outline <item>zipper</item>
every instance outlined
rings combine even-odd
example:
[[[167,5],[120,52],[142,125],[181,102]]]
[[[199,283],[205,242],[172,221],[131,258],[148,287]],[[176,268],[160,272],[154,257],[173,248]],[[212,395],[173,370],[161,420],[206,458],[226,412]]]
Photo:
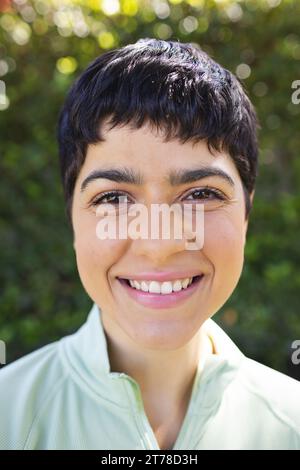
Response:
[[[144,431],[142,434],[143,441],[148,445],[147,449],[161,450],[159,446],[153,430],[151,426],[145,411],[141,392],[139,384],[131,377],[124,373],[114,373],[120,378],[125,379],[124,384],[132,406],[134,408],[134,412],[141,424],[142,429],[146,432],[146,440]],[[198,381],[198,374],[195,379],[187,409],[180,429],[173,447],[171,451],[183,449],[182,445],[183,445],[187,430],[192,424],[192,412],[196,398],[196,393]]]
[[[150,424],[144,408],[142,396],[139,384],[131,377],[124,373],[116,373],[120,379],[125,379],[124,383],[125,389],[129,398],[132,409],[136,419],[140,434],[146,446],[146,450],[160,450],[160,448],[157,441],[153,430]]]

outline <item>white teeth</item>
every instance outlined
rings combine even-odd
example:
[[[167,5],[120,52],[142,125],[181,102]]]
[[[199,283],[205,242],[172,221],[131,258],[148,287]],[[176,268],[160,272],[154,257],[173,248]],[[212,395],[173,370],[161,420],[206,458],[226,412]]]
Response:
[[[142,281],[141,284],[141,290],[145,291],[143,292],[147,292],[149,291],[149,287],[146,282]]]
[[[182,285],[181,281],[177,280],[173,283],[173,289],[175,292],[179,291],[183,288]]]
[[[152,293],[161,293],[160,288],[160,283],[156,281],[151,281],[149,287],[149,292]]]
[[[160,287],[161,291],[161,294],[168,294],[172,292],[172,282],[168,281],[166,281],[161,284],[161,289]]]
[[[161,282],[155,281],[145,281],[129,280],[130,286],[137,289],[146,292],[160,294],[170,294],[173,290],[173,292],[177,292],[188,287],[192,283],[193,277],[192,278],[178,279],[179,280]]]

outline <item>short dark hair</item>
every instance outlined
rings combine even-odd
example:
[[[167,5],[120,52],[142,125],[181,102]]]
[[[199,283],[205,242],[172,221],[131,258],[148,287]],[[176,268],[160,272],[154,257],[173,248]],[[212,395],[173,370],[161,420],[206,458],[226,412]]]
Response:
[[[163,131],[165,142],[177,138],[181,143],[205,140],[209,149],[222,150],[227,151],[232,158],[240,175],[245,195],[246,220],[251,209],[250,195],[255,186],[258,153],[257,132],[259,125],[254,108],[240,82],[232,73],[217,63],[196,44],[145,38],[123,47],[108,51],[91,62],[71,87],[59,116],[57,132],[59,148],[61,174],[66,202],[66,212],[72,227],[71,212],[74,188],[80,170],[84,162],[88,145],[105,140],[101,133],[101,124],[105,119],[111,127],[128,124],[133,129],[137,129],[148,123]]]

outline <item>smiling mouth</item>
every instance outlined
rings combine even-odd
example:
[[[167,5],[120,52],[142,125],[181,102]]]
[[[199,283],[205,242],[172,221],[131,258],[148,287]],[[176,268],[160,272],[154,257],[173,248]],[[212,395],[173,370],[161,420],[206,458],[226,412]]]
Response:
[[[168,293],[148,292],[141,289],[136,288],[131,285],[128,279],[121,278],[117,278],[119,282],[127,288],[131,289],[131,290],[142,294],[146,296],[157,296],[166,297],[171,296],[175,294],[180,294],[181,292],[185,292],[190,290],[194,288],[194,285],[199,283],[200,281],[204,276],[203,274],[192,277],[192,281],[186,288],[182,288],[182,289],[176,292],[173,289],[172,291]]]

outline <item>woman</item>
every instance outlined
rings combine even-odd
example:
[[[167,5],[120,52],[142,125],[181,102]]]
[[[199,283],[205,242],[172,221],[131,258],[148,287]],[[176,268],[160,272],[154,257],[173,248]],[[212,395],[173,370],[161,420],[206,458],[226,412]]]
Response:
[[[77,265],[82,285],[94,303],[86,322],[77,332],[28,355],[3,369],[0,374],[1,448],[14,449],[300,449],[299,382],[246,357],[211,318],[225,303],[236,287],[243,269],[245,241],[257,174],[257,121],[254,109],[238,80],[196,46],[177,42],[145,39],[104,54],[89,65],[72,87],[60,115],[58,134],[62,178],[66,199],[67,213],[73,232]],[[196,248],[186,243],[190,237],[190,225],[182,230],[183,237],[168,237],[136,236],[139,229],[133,225],[124,238],[111,232],[105,237],[103,221],[111,227],[117,222],[127,228],[134,219],[131,209],[139,205],[144,207],[142,229],[148,220],[149,210],[159,203],[185,208],[194,223],[199,207],[203,217],[194,235],[202,234]],[[173,218],[175,226],[180,220],[177,211]]]

